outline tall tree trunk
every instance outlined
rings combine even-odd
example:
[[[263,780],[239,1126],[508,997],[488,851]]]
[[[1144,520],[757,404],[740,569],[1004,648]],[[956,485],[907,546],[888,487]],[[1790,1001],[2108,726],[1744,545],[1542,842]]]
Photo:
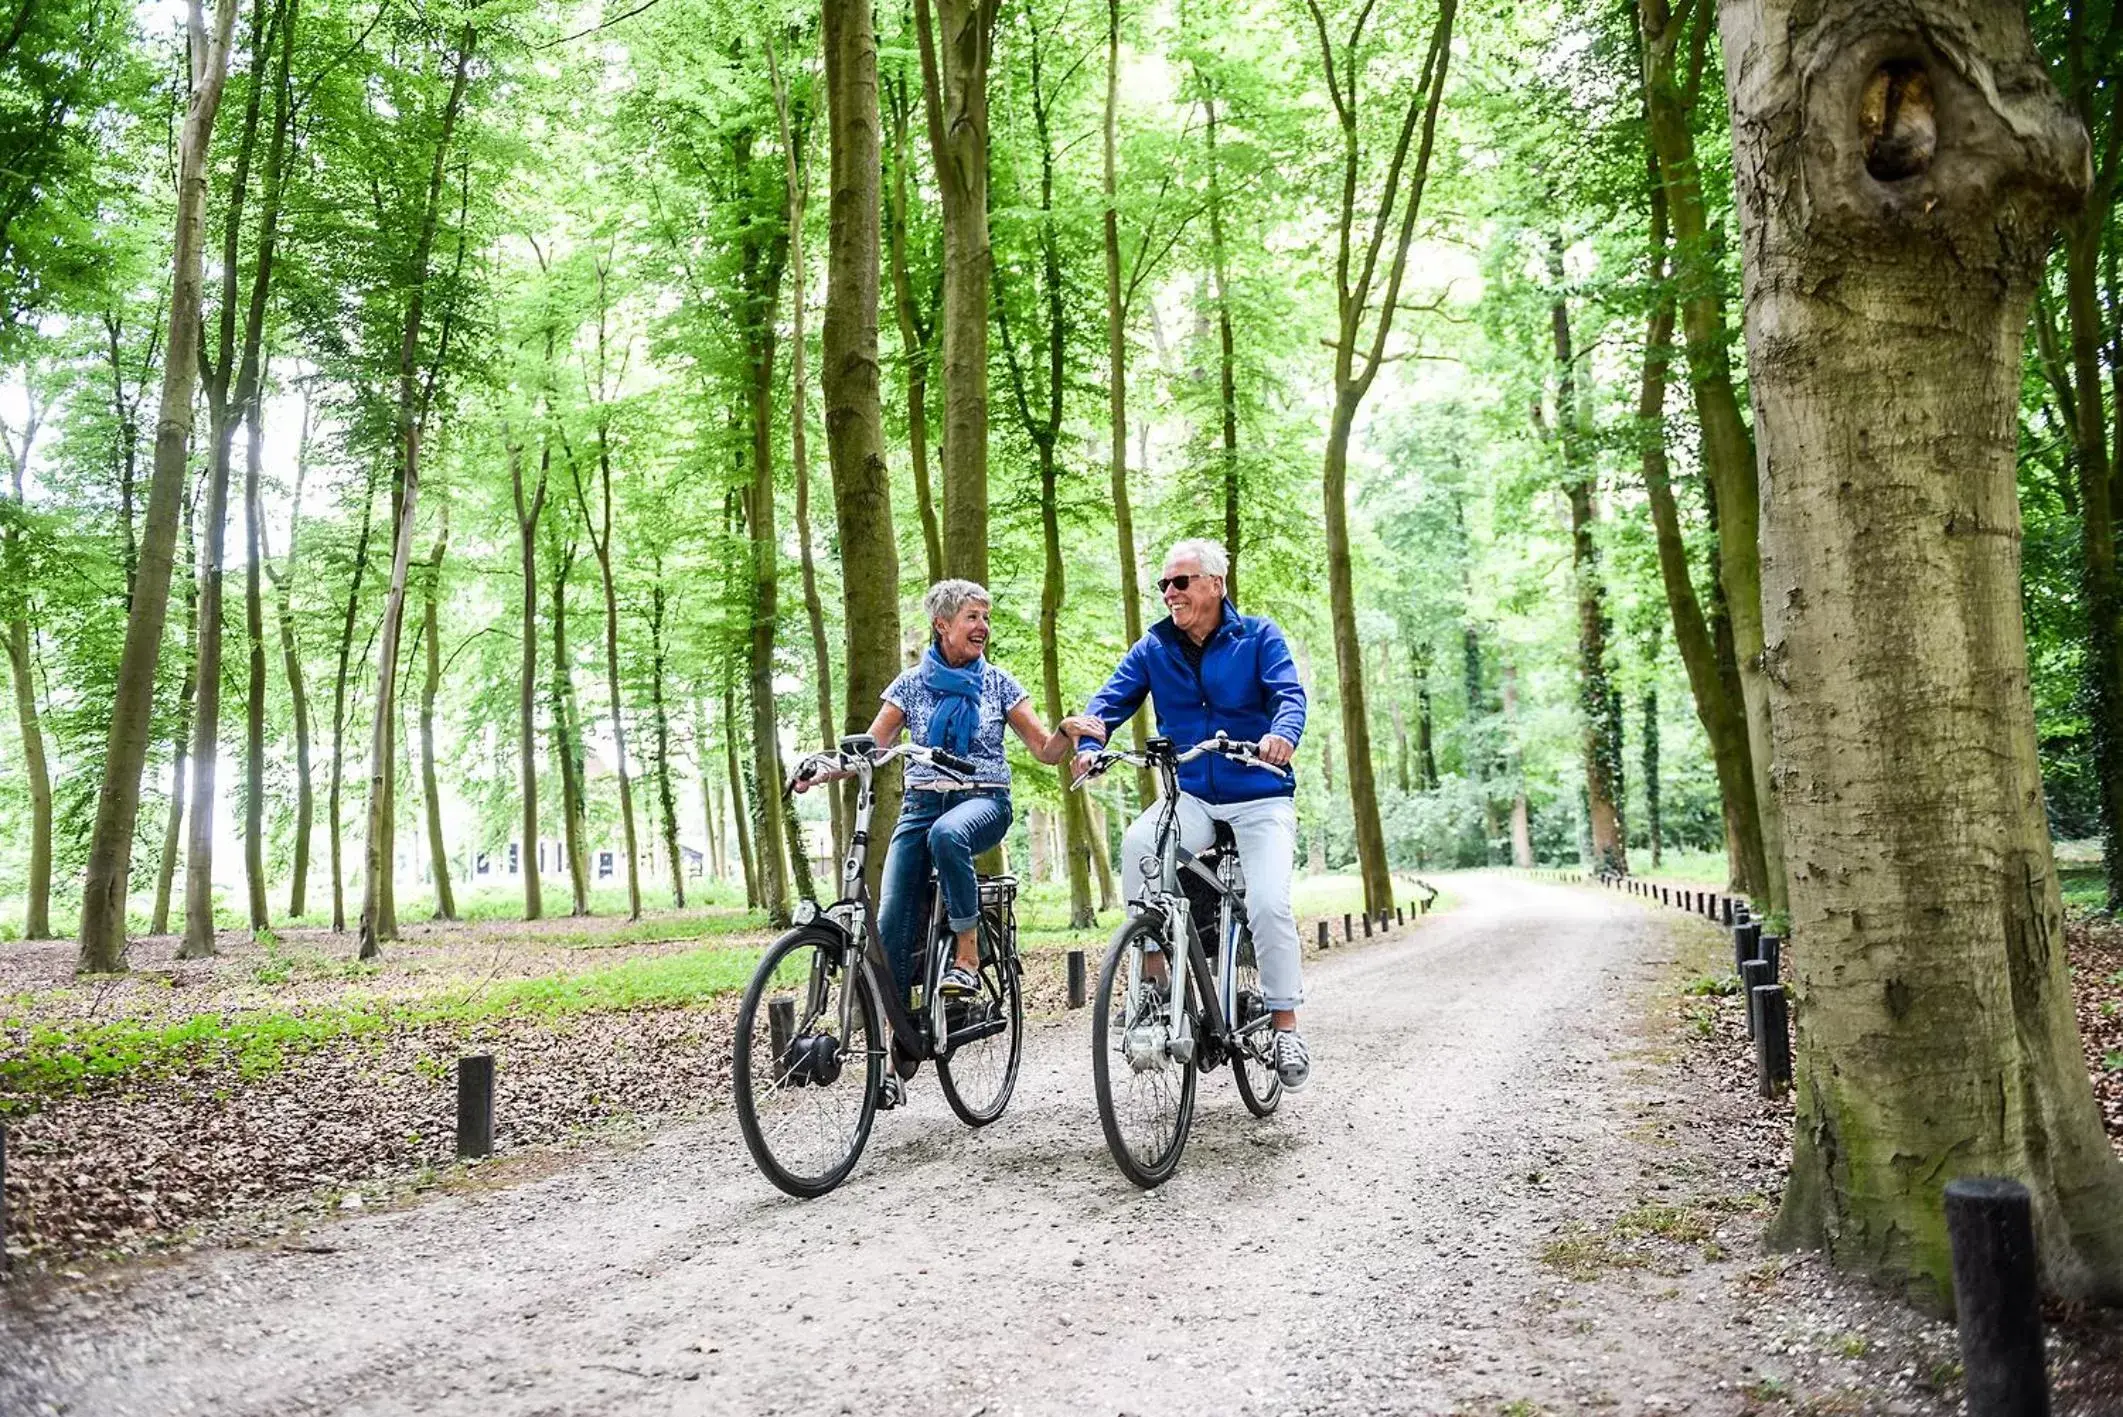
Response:
[[[553,669],[551,694],[553,747],[562,783],[563,848],[566,855],[571,896],[570,914],[579,918],[591,914],[583,748],[574,693],[571,658],[566,634],[567,586],[578,551],[571,541],[552,547],[552,585]]]
[[[375,497],[373,464],[365,483],[361,526],[357,537],[337,656],[333,708],[333,749],[328,791],[329,851],[332,881],[333,931],[346,931],[341,802],[345,757],[344,747],[351,654],[361,586],[369,558]]]
[[[703,805],[703,823],[707,845],[708,873],[717,882],[727,878],[727,864],[724,845],[724,833],[720,817],[720,804],[716,793],[714,771],[710,761],[712,749],[707,702],[704,697],[696,697],[693,706],[693,722],[696,766],[699,774]]]
[[[149,933],[157,936],[168,933],[170,904],[185,812],[188,780],[189,726],[196,686],[193,678],[197,632],[197,578],[189,572],[186,579],[186,643],[185,674],[179,693],[177,721],[172,740],[173,760],[172,784]],[[186,564],[188,571],[196,562],[194,539],[195,497],[185,497],[185,526]]]
[[[392,566],[379,638],[377,687],[372,744],[363,908],[359,958],[375,959],[385,938],[396,938],[394,911],[388,910],[394,829],[392,758],[396,743],[397,675],[404,600],[419,489],[420,453],[427,400],[419,393],[417,375],[431,255],[446,161],[466,89],[477,32],[466,23],[457,46],[451,88],[443,110],[428,183],[420,231],[405,274],[408,285],[398,364],[398,394],[395,413],[399,483],[393,541]]]
[[[26,887],[25,939],[47,939],[51,934],[49,904],[52,867],[53,797],[34,679],[30,594],[31,576],[20,515],[25,507],[26,472],[43,413],[34,396],[19,442],[11,433],[7,435],[14,514],[0,531],[0,566],[7,578],[0,600],[5,606],[6,649],[32,809],[31,836]]]
[[[988,71],[999,0],[933,0],[914,0],[923,71],[925,104],[944,230],[944,278],[942,324],[945,424],[942,456],[944,561],[947,574],[985,584],[988,578],[988,336],[991,268],[988,211],[989,159]]]
[[[854,734],[866,726],[899,667],[899,564],[884,440],[878,352],[879,301],[880,143],[877,54],[870,7],[859,0],[823,0],[823,15],[830,155],[828,279],[821,352],[825,422],[841,552],[846,676],[844,731]],[[889,840],[901,801],[897,774],[878,789],[871,829],[872,840]],[[871,881],[874,888],[885,853],[872,851]],[[852,794],[842,802],[843,819],[852,823]],[[916,458],[923,458],[920,427],[914,428]],[[903,309],[902,336],[910,336],[912,322]],[[910,416],[920,395],[910,392]],[[916,363],[910,348],[910,381]]]
[[[778,593],[779,540],[776,533],[772,425],[774,335],[769,322],[752,330],[751,479],[744,502],[750,549],[751,590],[748,671],[748,695],[751,713],[753,843],[762,906],[772,927],[781,928],[789,921],[788,881],[782,850],[784,836],[777,714],[773,683]]]
[[[419,728],[422,762],[422,784],[431,870],[435,887],[437,921],[455,921],[457,917],[443,830],[435,743],[434,712],[441,676],[439,633],[439,582],[449,540],[448,509],[445,503],[440,531],[426,567],[423,588],[423,633],[425,640],[425,669],[419,709]],[[535,855],[536,839],[525,846]]]
[[[1721,11],[1734,123],[1751,388],[1772,488],[1762,525],[1763,593],[1798,1003],[1797,1125],[1792,1174],[1773,1233],[1783,1243],[1823,1246],[1837,1265],[1884,1276],[1943,1306],[1953,1292],[1940,1189],[1955,1175],[2010,1175],[2030,1187],[2043,1287],[2060,1298],[2123,1301],[2123,1170],[2105,1138],[2079,1046],[2064,952],[2061,899],[2045,821],[2023,631],[2015,464],[2025,328],[2054,220],[2084,196],[2088,140],[2052,90],[2029,37],[2025,8],[2002,0],[1937,0],[1903,7],[1732,0]]]
[[[619,652],[618,613],[612,555],[612,480],[608,430],[599,427],[600,520],[592,522],[592,548],[599,566],[603,595],[606,666],[615,752],[614,770],[619,789],[626,868],[629,920],[639,919],[642,911],[639,872],[639,849],[627,748],[624,701]]]
[[[200,338],[203,235],[211,138],[226,76],[235,0],[220,0],[211,37],[198,0],[188,7],[193,80],[178,149],[177,202],[169,328],[152,477],[140,559],[113,701],[82,910],[80,971],[115,972],[124,968],[126,904],[141,779],[150,735],[155,671],[161,648],[190,434]]]
[[[1111,496],[1118,554],[1124,633],[1130,647],[1143,638],[1142,596],[1127,467],[1127,302],[1122,275],[1117,186],[1117,132],[1120,0],[1107,0],[1107,79],[1103,127],[1103,220],[1108,352],[1108,426]],[[1132,749],[1140,756],[1147,743],[1146,709],[1139,707],[1129,720]],[[1155,776],[1145,767],[1136,770],[1139,800],[1145,804],[1155,800]]]
[[[1060,684],[1059,616],[1067,591],[1060,546],[1057,448],[1063,425],[1066,367],[1066,311],[1061,258],[1053,210],[1056,157],[1050,126],[1049,94],[1044,89],[1043,40],[1028,9],[1031,30],[1029,95],[1041,161],[1039,244],[1045,364],[1041,406],[1035,411],[1024,367],[1012,339],[1007,302],[998,298],[996,319],[1004,345],[1014,401],[1027,434],[1034,446],[1040,473],[1040,506],[1044,553],[1041,607],[1041,655],[1045,708],[1051,722],[1058,723],[1065,712]],[[1096,925],[1090,890],[1088,827],[1083,794],[1068,790],[1065,779],[1061,813],[1065,842],[1063,849],[1071,900],[1071,929]]]
[[[1211,272],[1214,282],[1219,354],[1219,396],[1224,542],[1229,559],[1226,591],[1237,604],[1242,541],[1240,466],[1238,452],[1234,322],[1231,313],[1228,265],[1224,223],[1216,97],[1212,91],[1205,100],[1206,132],[1209,169],[1208,211],[1210,236]]]
[[[288,685],[295,735],[296,761],[296,818],[292,851],[289,915],[298,918],[306,913],[310,841],[314,819],[314,802],[310,714],[293,607],[292,588],[298,566],[301,501],[310,457],[312,424],[309,392],[305,389],[294,491],[291,499],[288,549],[285,573],[273,573],[269,549],[263,556],[278,593],[277,616],[285,677]]]
[[[1767,868],[1743,705],[1721,670],[1718,640],[1697,596],[1671,483],[1665,439],[1665,400],[1675,314],[1673,297],[1662,297],[1649,317],[1638,403],[1641,467],[1652,517],[1662,585],[1695,708],[1709,744],[1720,790],[1721,813],[1734,888],[1766,903]],[[1666,272],[1666,222],[1663,190],[1654,182],[1650,196],[1654,272],[1663,280]]]
[[[1307,0],[1320,44],[1323,69],[1343,141],[1336,272],[1338,322],[1334,344],[1332,409],[1324,458],[1323,483],[1331,622],[1357,850],[1367,914],[1391,909],[1392,887],[1377,799],[1361,651],[1357,631],[1347,507],[1347,458],[1357,413],[1383,362],[1425,187],[1444,86],[1456,0],[1440,0],[1421,74],[1402,116],[1376,214],[1361,217],[1355,204],[1365,166],[1357,76],[1362,68],[1363,30],[1372,10],[1361,11],[1345,43],[1349,76],[1344,84],[1319,0]],[[1382,256],[1387,264],[1383,286],[1375,286]],[[1372,228],[1360,237],[1359,224]]]
[[[927,393],[936,290],[926,304],[917,301],[910,266],[909,245],[912,238],[908,215],[908,174],[912,161],[910,130],[911,105],[903,66],[890,89],[893,133],[891,202],[887,212],[886,230],[901,348],[906,364],[906,395],[910,460],[929,583],[945,578],[942,543],[929,466]],[[831,85],[832,19],[828,18],[829,102]]]
[[[790,372],[790,444],[795,483],[795,517],[804,605],[811,642],[820,744],[827,747],[835,742],[831,665],[815,568],[811,529],[807,421],[807,269],[803,241],[807,194],[801,142],[794,129],[788,90],[782,76],[772,41],[765,44],[785,159],[791,319]],[[843,795],[827,793],[835,855],[845,850],[849,828]]]
[[[539,833],[535,696],[537,677],[537,603],[539,592],[536,546],[549,487],[551,452],[549,434],[541,439],[541,455],[536,486],[526,496],[522,443],[503,429],[518,538],[521,590],[520,663],[517,710],[519,786],[522,849],[534,863]],[[541,871],[528,867],[523,871],[524,919],[537,920],[543,916]],[[556,589],[556,642],[558,638],[559,597],[565,592]],[[550,366],[553,336],[548,334],[547,361]],[[556,660],[556,686],[564,670]],[[558,749],[565,763],[566,747]]]
[[[1417,787],[1427,792],[1440,785],[1434,747],[1434,727],[1429,675],[1432,647],[1426,643],[1411,651],[1410,661],[1413,670],[1416,701],[1416,725]]]
[[[1501,701],[1508,746],[1508,774],[1512,788],[1512,799],[1509,817],[1509,832],[1513,866],[1520,868],[1530,868],[1535,864],[1530,836],[1530,809],[1526,787],[1518,721],[1518,701],[1515,663],[1507,660],[1501,669]]]
[[[652,723],[658,783],[659,823],[671,875],[671,891],[674,908],[685,907],[684,876],[670,767],[670,729],[665,697],[665,682],[667,646],[664,635],[665,592],[660,554],[653,586],[650,624],[652,649],[651,674]]]
[[[730,806],[735,827],[748,909],[762,909],[764,897],[761,887],[758,861],[755,855],[743,775],[740,765],[739,726],[733,681],[726,679],[723,692],[724,735]]]
[[[1550,273],[1558,288],[1551,304],[1551,326],[1557,379],[1556,430],[1571,518],[1572,556],[1578,623],[1578,675],[1580,734],[1593,871],[1600,874],[1627,872],[1627,844],[1622,818],[1622,737],[1618,701],[1612,690],[1606,657],[1610,628],[1596,535],[1596,459],[1590,446],[1589,399],[1581,388],[1567,304],[1561,292],[1562,256],[1559,240],[1550,250]]]
[[[1091,858],[1095,870],[1099,895],[1099,911],[1119,910],[1122,905],[1112,865],[1105,806],[1095,796],[1087,802]]]
[[[270,926],[264,847],[265,786],[266,678],[267,663],[263,608],[264,531],[259,483],[263,441],[262,408],[254,407],[248,416],[244,498],[248,556],[245,571],[245,606],[248,649],[246,715],[245,811],[244,846],[250,924],[254,933]]]
[[[1650,135],[1674,236],[1674,260],[1690,388],[1701,436],[1701,461],[1719,508],[1718,577],[1725,594],[1747,736],[1764,867],[1763,898],[1773,912],[1786,908],[1781,834],[1771,769],[1770,694],[1763,657],[1761,566],[1757,539],[1761,505],[1754,438],[1741,414],[1732,373],[1720,237],[1708,216],[1690,118],[1700,92],[1708,12],[1689,28],[1686,10],[1676,16],[1667,0],[1639,0]]]
[[[185,886],[185,920],[178,958],[204,958],[215,953],[214,885],[212,880],[223,613],[223,551],[228,507],[228,438],[234,433],[234,423],[216,407],[227,401],[209,394],[209,416],[216,434],[207,470],[205,540],[199,574],[199,628],[194,675],[196,698],[189,758],[191,775]]]

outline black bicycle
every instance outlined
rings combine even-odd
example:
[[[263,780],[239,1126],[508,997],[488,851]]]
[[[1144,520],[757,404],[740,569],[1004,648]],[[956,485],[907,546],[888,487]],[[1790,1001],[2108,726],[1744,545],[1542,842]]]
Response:
[[[1015,880],[1006,876],[980,879],[978,992],[947,999],[938,985],[954,954],[940,890],[935,891],[917,959],[915,1000],[899,991],[882,945],[866,879],[876,770],[901,757],[922,763],[969,782],[975,766],[947,752],[910,745],[881,750],[864,734],[800,762],[790,782],[847,772],[859,779],[854,825],[842,870],[841,899],[823,909],[808,900],[798,906],[793,927],[768,947],[744,995],[736,1023],[733,1080],[739,1125],[755,1164],[783,1191],[804,1199],[826,1194],[850,1175],[869,1137],[875,1114],[905,1100],[904,1081],[932,1059],[949,1106],[968,1126],[981,1127],[1001,1117],[1015,1088],[1022,1048],[1021,966],[1014,913]]]
[[[1197,856],[1179,845],[1177,768],[1212,752],[1281,775],[1284,771],[1258,759],[1257,744],[1219,737],[1181,751],[1168,739],[1151,739],[1142,754],[1106,749],[1095,754],[1074,786],[1080,788],[1118,763],[1151,768],[1159,774],[1161,811],[1156,823],[1155,873],[1113,937],[1100,970],[1092,1022],[1093,1076],[1100,1121],[1111,1153],[1123,1174],[1144,1189],[1160,1185],[1176,1171],[1191,1127],[1198,1076],[1229,1061],[1241,1099],[1256,1117],[1267,1117],[1279,1104],[1283,1084],[1273,1065],[1272,1015],[1261,991],[1238,854],[1227,825],[1217,821],[1213,847]],[[1172,960],[1184,960],[1175,992]]]

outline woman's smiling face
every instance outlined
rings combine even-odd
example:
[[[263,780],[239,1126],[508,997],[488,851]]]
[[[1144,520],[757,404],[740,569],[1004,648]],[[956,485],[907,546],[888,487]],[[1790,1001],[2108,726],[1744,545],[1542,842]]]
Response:
[[[984,601],[968,600],[950,620],[940,619],[932,621],[944,658],[953,665],[962,665],[983,654],[990,635],[990,605]]]

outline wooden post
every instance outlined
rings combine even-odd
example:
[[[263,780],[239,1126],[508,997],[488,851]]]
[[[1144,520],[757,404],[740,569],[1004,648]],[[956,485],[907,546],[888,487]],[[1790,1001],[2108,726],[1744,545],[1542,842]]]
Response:
[[[1759,1023],[1756,991],[1763,986],[1770,985],[1776,982],[1766,962],[1760,959],[1746,961],[1741,971],[1746,1008],[1748,1035],[1751,1040],[1759,1037]]]
[[[462,1160],[488,1157],[493,1151],[493,1096],[494,1062],[492,1055],[472,1055],[459,1058],[457,1076],[456,1155]]]
[[[1067,954],[1067,975],[1068,1007],[1072,1009],[1083,1008],[1086,1002],[1086,963],[1084,951],[1080,949],[1072,949]]]
[[[1354,936],[1353,929],[1352,914],[1345,912],[1343,917],[1344,937],[1345,943],[1353,942]]]
[[[2029,1193],[2022,1183],[2008,1178],[1958,1178],[1945,1186],[1944,1209],[1951,1249],[1955,1301],[1969,1417],[2047,1417],[2051,1410],[2044,1354],[2044,1337],[2038,1302],[2036,1258]]]
[[[1329,924],[1326,919],[1322,918],[1316,921],[1317,931],[1317,948],[1324,952],[1330,948],[1330,933]]]
[[[1362,915],[1363,925],[1363,935],[1366,940],[1370,939],[1372,935],[1372,919],[1368,911]]]
[[[1756,1046],[1760,1095],[1765,1098],[1774,1098],[1782,1095],[1791,1080],[1788,998],[1781,984],[1757,986],[1751,993],[1757,1018]]]

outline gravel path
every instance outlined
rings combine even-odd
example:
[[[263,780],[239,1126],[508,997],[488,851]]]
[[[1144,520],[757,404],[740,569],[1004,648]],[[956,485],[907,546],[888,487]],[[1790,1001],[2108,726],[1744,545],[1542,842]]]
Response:
[[[786,1200],[752,1170],[727,1112],[525,1183],[342,1220],[281,1245],[210,1251],[10,1297],[0,1308],[0,1413],[935,1413],[1422,1412],[1571,1411],[1733,1413],[1756,1410],[1736,1392],[1745,1375],[1715,1288],[1741,1260],[1637,1282],[1574,1284],[1540,1261],[1542,1246],[1578,1218],[1610,1216],[1650,1182],[1629,1063],[1650,982],[1671,973],[1675,922],[1611,893],[1478,875],[1454,880],[1461,907],[1372,948],[1333,953],[1310,968],[1314,1084],[1265,1124],[1246,1115],[1225,1072],[1207,1079],[1182,1170],[1158,1193],[1138,1193],[1110,1165],[1091,1104],[1086,1012],[1033,1028],[1012,1113],[979,1134],[956,1125],[925,1071],[909,1108],[882,1117],[855,1177],[825,1201]]]

